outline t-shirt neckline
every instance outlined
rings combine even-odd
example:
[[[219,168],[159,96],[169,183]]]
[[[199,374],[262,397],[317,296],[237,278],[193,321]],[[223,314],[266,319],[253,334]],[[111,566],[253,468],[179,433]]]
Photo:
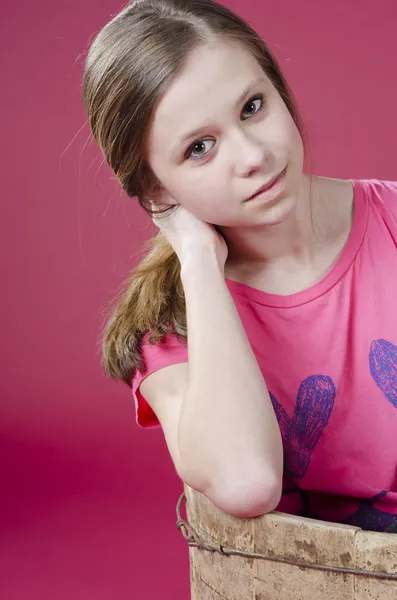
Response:
[[[353,186],[354,215],[350,233],[343,249],[334,265],[320,281],[306,289],[299,292],[284,296],[265,292],[245,284],[226,278],[227,285],[232,295],[242,296],[248,300],[270,307],[288,308],[298,306],[312,301],[326,293],[337,284],[352,264],[363,242],[368,222],[368,200],[362,181],[350,179]]]

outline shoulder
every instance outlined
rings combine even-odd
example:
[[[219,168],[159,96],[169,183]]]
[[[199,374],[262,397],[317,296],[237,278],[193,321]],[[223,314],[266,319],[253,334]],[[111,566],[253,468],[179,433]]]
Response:
[[[381,199],[389,200],[396,200],[397,196],[397,181],[385,180],[369,179],[367,180],[360,180],[356,181],[356,185],[364,187],[368,193],[372,195]]]
[[[397,219],[397,181],[372,179],[365,180],[355,180],[354,182],[357,198],[361,192],[361,196],[381,215],[381,217],[387,221],[391,219],[393,220]]]
[[[140,426],[147,427],[158,426],[164,411],[168,411],[169,403],[163,401],[167,397],[181,397],[186,382],[188,353],[187,342],[180,339],[175,335],[168,335],[156,343],[149,343],[149,332],[144,338],[140,350],[143,366],[141,371],[136,370],[131,382],[132,392],[135,400],[137,421]],[[165,419],[169,415],[165,414]]]
[[[397,195],[397,181],[390,180],[368,179],[361,179],[357,178],[347,179],[330,178],[321,176],[312,176],[313,188],[326,195],[337,196],[343,200],[348,201],[352,199],[356,188],[361,188],[371,193],[380,194],[378,195],[386,194]]]
[[[342,215],[348,215],[352,209],[360,200],[364,200],[379,207],[386,204],[397,216],[397,181],[373,179],[340,179],[315,176],[313,178],[313,188],[324,199],[326,204],[331,207],[334,214],[339,212]]]

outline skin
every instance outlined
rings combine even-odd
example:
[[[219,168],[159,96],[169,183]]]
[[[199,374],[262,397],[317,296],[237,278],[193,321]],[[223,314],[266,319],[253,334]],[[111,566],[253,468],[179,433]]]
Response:
[[[163,189],[162,203],[180,205],[200,220],[216,225],[226,242],[229,251],[224,273],[228,277],[271,293],[288,294],[300,291],[319,281],[336,261],[349,235],[353,217],[353,190],[351,182],[306,175],[303,171],[304,152],[301,136],[282,99],[253,56],[237,43],[218,39],[195,49],[188,58],[182,71],[173,81],[161,99],[153,115],[147,142],[147,160]],[[286,172],[283,190],[275,200],[251,203],[245,200],[285,168]],[[199,133],[181,141],[190,132],[198,129]]]

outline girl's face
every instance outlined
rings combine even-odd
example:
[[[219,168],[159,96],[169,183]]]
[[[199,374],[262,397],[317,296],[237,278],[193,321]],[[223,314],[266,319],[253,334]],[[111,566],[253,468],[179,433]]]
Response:
[[[274,224],[283,220],[298,198],[303,168],[303,145],[298,129],[280,96],[253,56],[237,43],[221,41],[201,46],[190,55],[182,71],[174,80],[161,99],[153,115],[148,137],[146,158],[156,177],[169,195],[166,203],[182,205],[199,218],[215,225],[236,227],[241,226]],[[267,194],[253,202],[245,201],[286,168],[283,182],[277,185],[277,197]]]

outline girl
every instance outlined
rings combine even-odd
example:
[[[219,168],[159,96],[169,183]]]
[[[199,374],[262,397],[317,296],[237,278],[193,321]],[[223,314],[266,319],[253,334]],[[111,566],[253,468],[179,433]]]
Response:
[[[104,365],[108,375],[131,385],[141,427],[162,427],[178,476],[229,514],[246,518],[277,510],[381,531],[392,528],[397,516],[397,322],[395,307],[397,292],[397,183],[372,180],[337,180],[304,174],[304,134],[293,98],[275,60],[260,37],[239,17],[211,0],[140,0],[130,3],[99,32],[88,53],[84,76],[84,100],[93,134],[126,193],[137,198],[161,230],[144,260],[133,272],[104,334]]]

